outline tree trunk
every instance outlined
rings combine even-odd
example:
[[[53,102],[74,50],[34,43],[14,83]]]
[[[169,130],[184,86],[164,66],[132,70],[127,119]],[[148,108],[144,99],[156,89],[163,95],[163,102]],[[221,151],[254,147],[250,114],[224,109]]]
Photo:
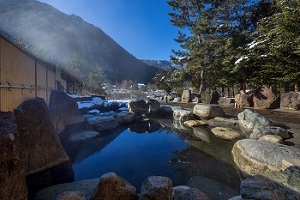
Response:
[[[205,85],[204,74],[204,70],[201,66],[200,69],[200,77],[199,84],[200,82],[199,91],[198,93],[201,97],[201,95],[205,89]]]

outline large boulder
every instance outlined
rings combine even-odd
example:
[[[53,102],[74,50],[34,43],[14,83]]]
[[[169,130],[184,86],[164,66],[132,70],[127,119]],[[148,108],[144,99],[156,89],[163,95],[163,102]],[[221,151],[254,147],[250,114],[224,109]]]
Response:
[[[283,139],[291,138],[288,132],[288,131],[280,127],[272,126],[264,126],[266,127],[259,126],[254,128],[252,133],[250,134],[250,138],[253,139],[258,139],[262,137],[262,136],[269,135],[275,135],[279,136]]]
[[[299,110],[300,108],[300,94],[296,92],[291,92],[293,91],[287,93],[283,93],[281,96],[280,107],[281,109],[294,110]]]
[[[270,109],[279,108],[280,106],[280,97],[278,93],[272,88],[274,87],[269,87],[265,85],[263,85],[263,86],[255,90],[254,93],[253,98],[254,108],[261,109]]]
[[[115,199],[130,200],[134,200],[138,199],[138,195],[135,192],[136,190],[134,186],[133,186],[124,179],[120,177],[116,174],[112,172],[104,174],[100,177],[99,182],[92,195],[92,196],[91,200],[106,200],[111,199],[111,200]]]
[[[241,183],[241,187],[240,192],[243,199],[256,199],[265,200],[276,199],[280,200],[289,199],[300,199],[300,176],[296,176],[283,173],[281,172],[267,171],[259,175],[249,178],[244,179]]]
[[[230,98],[222,97],[218,100],[218,104],[221,106],[227,107],[234,106],[235,100],[234,98]]]
[[[146,102],[148,106],[149,107],[148,112],[152,113],[156,113],[160,108],[160,104],[157,100],[151,99],[147,100]]]
[[[235,97],[235,103],[237,108],[253,107],[253,94],[249,94],[241,93],[240,94],[236,94]]]
[[[79,123],[84,121],[81,115],[81,113],[79,109],[77,104],[72,97],[68,96],[65,92],[61,91],[53,90],[50,95],[49,105],[50,115],[52,122],[53,123],[55,128],[58,133],[62,132],[66,125],[74,124]]]
[[[122,111],[116,114],[116,118],[117,122],[119,122],[121,124],[127,124],[133,122],[135,119],[135,114],[132,112]]]
[[[236,142],[232,149],[232,153],[234,161],[240,170],[246,175],[256,175],[262,172],[267,170],[280,171],[282,168],[282,161],[285,159],[298,159],[300,156],[300,150],[292,147],[279,144],[261,141],[250,139],[240,140]]]
[[[249,138],[251,133],[252,133],[254,128],[258,127],[262,127],[271,126],[272,124],[272,122],[266,117],[249,109],[245,109],[244,111],[238,114],[239,126],[240,129],[243,135]]]
[[[156,199],[165,200],[171,200],[172,198],[173,184],[171,180],[169,178],[160,176],[153,176],[149,177],[142,183],[141,188],[140,200],[152,200]]]
[[[185,121],[183,124],[188,127],[196,127],[208,125],[209,122],[206,120],[187,120],[189,121]]]
[[[183,103],[187,103],[190,102],[191,98],[191,91],[189,90],[183,90],[181,98],[181,100]]]
[[[62,147],[49,115],[47,106],[43,98],[33,98],[25,101],[14,110],[19,134],[20,148],[20,157],[24,162],[25,173],[27,175],[27,182],[30,188],[31,183],[33,189],[37,189],[40,187],[45,187],[53,184],[57,184],[65,182],[73,181],[74,177],[73,169],[68,157]]]
[[[19,157],[21,149],[20,149],[19,145],[17,128],[14,116],[11,112],[7,113],[2,113],[1,111],[0,116],[0,186],[1,184],[0,191],[0,195],[1,199],[18,199],[23,200],[27,199],[27,188],[26,184],[23,164]],[[24,151],[24,149],[21,150]]]
[[[193,109],[193,113],[202,119],[211,119],[217,117],[224,117],[225,115],[225,111],[224,113],[223,109],[218,106],[205,104],[196,104]]]
[[[199,190],[200,189],[195,188],[191,188],[187,186],[177,186],[173,188],[174,193],[173,198],[173,200],[211,200],[211,198],[204,193]]]
[[[185,110],[179,109],[181,110],[175,110],[173,113],[173,119],[176,120],[184,122],[185,121],[189,120],[193,120],[194,118],[192,111]]]
[[[115,117],[112,115],[108,116],[98,116],[92,117],[87,119],[88,126],[94,130],[98,131],[102,131],[109,130],[113,129],[119,126],[119,124]]]
[[[218,104],[218,100],[220,99],[220,95],[219,92],[215,91],[211,91],[207,90],[201,93],[201,102],[205,104]]]
[[[144,99],[135,99],[128,102],[128,107],[129,111],[136,113],[142,114],[144,113],[148,113],[149,111],[149,106]]]

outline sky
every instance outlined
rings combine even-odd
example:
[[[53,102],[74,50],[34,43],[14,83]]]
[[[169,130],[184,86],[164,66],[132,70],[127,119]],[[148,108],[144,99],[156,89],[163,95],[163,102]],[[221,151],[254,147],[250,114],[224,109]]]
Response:
[[[79,16],[84,20],[100,28],[120,45],[130,53],[139,59],[160,60],[169,60],[172,49],[179,49],[179,44],[173,40],[177,37],[178,29],[171,24],[168,12],[172,11],[166,2],[166,0],[38,0],[51,5],[61,11],[67,14],[74,14]]]

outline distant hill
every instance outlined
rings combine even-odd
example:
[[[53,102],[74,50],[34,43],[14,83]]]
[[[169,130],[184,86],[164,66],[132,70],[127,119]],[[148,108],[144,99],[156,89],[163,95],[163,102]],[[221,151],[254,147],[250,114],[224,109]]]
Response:
[[[99,64],[103,67],[108,79],[115,81],[130,80],[147,83],[151,81],[157,69],[142,62],[129,53],[99,28],[92,25],[75,15],[68,15],[61,12],[50,5],[34,0],[0,0],[0,31],[7,33],[13,38],[15,42],[23,46],[28,51],[40,59],[53,63],[59,66],[64,66],[67,61],[72,60],[75,56],[83,64],[86,70],[95,64]]]
[[[170,61],[164,60],[141,60],[148,65],[158,68],[158,69],[163,70],[169,68],[173,70],[178,69],[184,68],[182,66],[178,65],[176,65]]]

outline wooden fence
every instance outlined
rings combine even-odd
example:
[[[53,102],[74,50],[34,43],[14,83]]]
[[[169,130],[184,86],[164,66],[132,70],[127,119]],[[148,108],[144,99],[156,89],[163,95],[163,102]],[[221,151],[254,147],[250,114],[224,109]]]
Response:
[[[35,97],[40,97],[44,98],[48,105],[51,90],[57,89],[57,84],[60,83],[65,89],[67,86],[67,82],[61,78],[61,71],[56,68],[52,69],[43,65],[40,61],[29,54],[23,51],[10,42],[4,38],[0,36],[0,111],[3,112],[11,111],[23,102],[24,100]]]

